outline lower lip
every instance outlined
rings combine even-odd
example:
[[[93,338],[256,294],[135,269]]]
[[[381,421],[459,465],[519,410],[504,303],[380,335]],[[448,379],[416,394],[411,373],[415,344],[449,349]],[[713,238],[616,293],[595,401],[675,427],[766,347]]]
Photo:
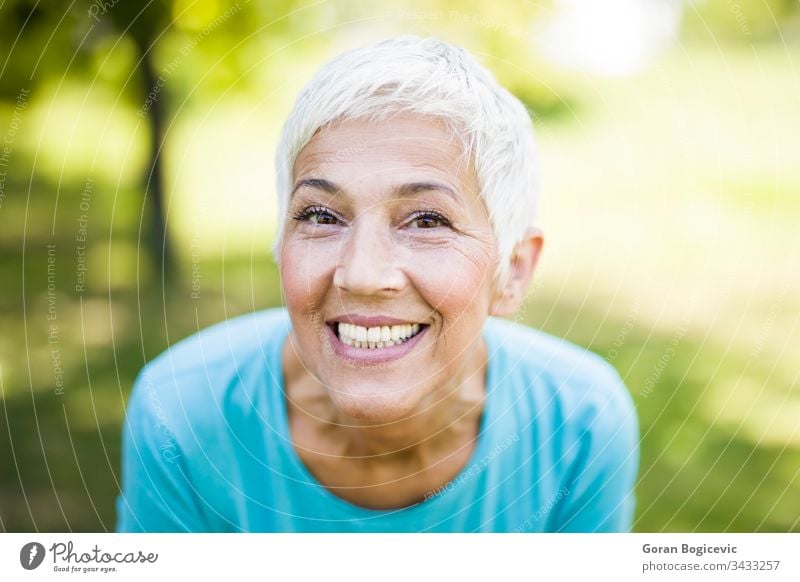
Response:
[[[365,348],[359,348],[346,344],[339,339],[330,324],[326,326],[329,341],[334,353],[340,358],[352,362],[368,364],[380,364],[398,360],[411,352],[428,330],[429,326],[426,326],[418,333],[409,340],[397,345],[388,347],[371,349]]]

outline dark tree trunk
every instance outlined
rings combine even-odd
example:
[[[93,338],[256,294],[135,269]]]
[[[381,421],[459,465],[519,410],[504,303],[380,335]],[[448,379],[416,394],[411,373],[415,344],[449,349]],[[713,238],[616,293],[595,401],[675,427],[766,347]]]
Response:
[[[150,158],[148,164],[145,187],[145,204],[149,203],[150,219],[150,243],[152,258],[162,280],[168,279],[172,271],[173,261],[172,251],[166,228],[165,213],[165,197],[162,158],[164,139],[165,108],[163,103],[164,89],[160,87],[155,99],[148,97],[159,81],[151,55],[150,47],[139,46],[143,56],[141,68],[144,82],[144,101],[149,107],[147,114],[151,131]]]

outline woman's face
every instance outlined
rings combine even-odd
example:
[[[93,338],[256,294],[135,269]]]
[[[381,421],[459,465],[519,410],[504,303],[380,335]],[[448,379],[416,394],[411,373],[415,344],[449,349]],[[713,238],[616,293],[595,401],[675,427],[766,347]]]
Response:
[[[462,372],[482,349],[481,330],[495,296],[493,282],[495,247],[489,217],[480,198],[473,167],[460,144],[438,120],[411,115],[398,115],[384,122],[344,121],[317,133],[297,157],[294,168],[294,183],[281,250],[281,273],[283,290],[293,329],[290,339],[305,367],[326,389],[336,408],[352,417],[383,422],[400,419],[424,408],[464,381]]]

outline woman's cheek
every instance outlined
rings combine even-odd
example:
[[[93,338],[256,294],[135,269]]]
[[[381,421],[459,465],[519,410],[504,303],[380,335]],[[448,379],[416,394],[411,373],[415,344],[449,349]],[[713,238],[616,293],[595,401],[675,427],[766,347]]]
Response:
[[[452,317],[471,310],[482,300],[484,288],[490,280],[491,272],[490,255],[478,245],[452,245],[446,248],[428,249],[422,253],[416,253],[410,263],[413,274],[413,284],[430,305],[446,317]]]
[[[282,249],[280,269],[286,304],[291,309],[297,311],[307,311],[322,299],[326,288],[326,277],[329,277],[336,259],[336,250],[331,244],[320,244],[306,240],[302,241],[286,241]]]

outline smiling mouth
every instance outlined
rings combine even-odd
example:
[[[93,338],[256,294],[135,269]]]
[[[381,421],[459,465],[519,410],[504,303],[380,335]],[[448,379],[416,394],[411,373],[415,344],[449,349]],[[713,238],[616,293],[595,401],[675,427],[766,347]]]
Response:
[[[331,326],[337,338],[343,343],[353,347],[372,350],[384,349],[405,343],[423,331],[428,325],[418,323],[387,326],[365,327],[343,322],[333,322]]]

